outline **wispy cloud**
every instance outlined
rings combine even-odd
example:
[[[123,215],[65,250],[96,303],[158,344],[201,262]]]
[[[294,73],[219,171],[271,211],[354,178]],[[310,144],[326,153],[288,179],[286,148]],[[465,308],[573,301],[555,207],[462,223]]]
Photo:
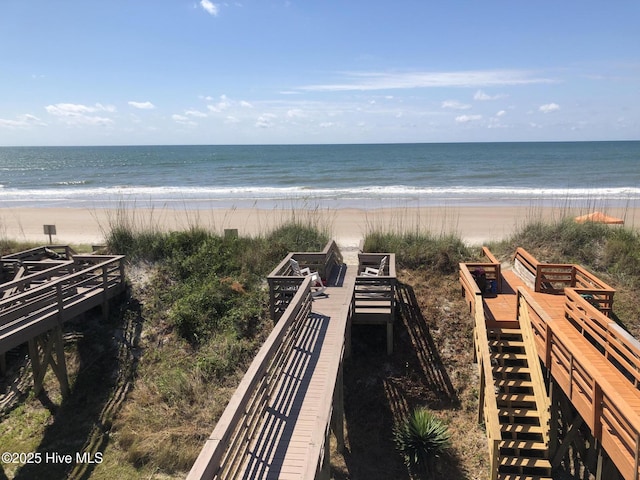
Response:
[[[462,110],[466,110],[472,108],[472,106],[468,104],[464,104],[458,101],[454,100],[446,100],[448,101],[443,101],[440,108],[447,109]]]
[[[189,116],[193,117],[204,118],[208,116],[206,113],[196,110],[188,110],[186,111],[185,112],[185,116]]]
[[[195,127],[199,124],[186,116],[177,114],[175,114],[171,117],[176,123],[190,127]]]
[[[550,103],[548,104],[544,104],[539,107],[539,111],[540,111],[546,114],[547,113],[551,113],[560,109],[559,105],[555,103]]]
[[[482,115],[462,115],[457,117],[456,116],[455,121],[458,123],[467,123],[475,121],[478,121],[482,119]]]
[[[46,106],[45,109],[49,114],[58,117],[62,121],[70,125],[109,125],[114,123],[112,119],[106,117],[94,115],[97,113],[112,113],[116,112],[116,107],[109,105],[103,105],[97,102],[94,106],[80,104],[62,103]]]
[[[16,117],[16,119],[0,119],[0,127],[9,128],[27,128],[33,126],[47,126],[40,118],[30,114],[24,114]]]
[[[154,104],[153,103],[148,101],[142,102],[133,101],[129,101],[128,104],[129,105],[135,108],[145,110],[149,110],[154,109],[156,108]]]
[[[507,95],[502,94],[490,95],[486,93],[482,90],[477,90],[473,98],[477,101],[489,101],[501,99],[501,98],[505,98]]]
[[[298,90],[309,91],[337,91],[403,89],[442,87],[469,87],[515,85],[522,85],[540,83],[555,83],[554,79],[536,76],[533,72],[516,70],[498,70],[494,71],[429,72],[398,73],[378,72],[344,72],[344,82],[301,86]]]
[[[213,16],[218,16],[219,12],[219,7],[215,4],[213,3],[209,0],[201,0],[200,5],[204,11],[205,10],[208,13]]]

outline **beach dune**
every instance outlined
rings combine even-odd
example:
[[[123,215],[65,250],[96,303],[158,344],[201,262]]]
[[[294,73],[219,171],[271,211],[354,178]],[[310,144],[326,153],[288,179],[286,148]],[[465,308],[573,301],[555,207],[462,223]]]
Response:
[[[166,230],[184,230],[194,226],[198,226],[222,233],[224,229],[237,229],[240,235],[255,236],[273,229],[292,219],[311,223],[328,230],[339,245],[347,247],[356,245],[369,232],[378,230],[395,232],[410,231],[428,231],[435,235],[455,233],[468,244],[473,245],[506,238],[522,226],[533,221],[555,221],[565,216],[585,214],[582,210],[572,210],[549,207],[518,207],[514,206],[494,207],[483,206],[479,207],[442,207],[363,209],[348,208],[340,209],[211,209],[195,210],[138,208],[129,210],[66,208],[0,208],[0,236],[15,240],[48,243],[49,237],[44,232],[44,225],[56,225],[56,234],[52,238],[53,243],[70,244],[99,244],[104,242],[105,236],[112,226],[123,222],[135,228]],[[639,209],[635,208],[612,209],[606,213],[624,218],[627,226],[635,227]]]

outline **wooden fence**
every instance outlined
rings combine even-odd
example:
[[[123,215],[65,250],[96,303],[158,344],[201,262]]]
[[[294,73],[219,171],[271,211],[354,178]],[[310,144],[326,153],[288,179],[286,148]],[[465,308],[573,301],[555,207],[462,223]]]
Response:
[[[251,441],[260,424],[270,399],[278,385],[278,379],[296,343],[296,334],[311,311],[311,298],[310,278],[303,278],[295,294],[280,319],[252,362],[193,466],[187,478],[191,480],[200,479],[220,479],[233,478],[242,467]]]
[[[321,252],[293,252],[288,254],[274,269],[267,277],[270,294],[270,314],[273,321],[277,321],[282,316],[288,305],[292,300],[297,290],[302,284],[303,277],[293,275],[290,263],[291,259],[296,260],[302,268],[308,267],[313,271],[317,271],[325,283],[334,267],[343,264],[342,256],[336,242],[331,239]]]

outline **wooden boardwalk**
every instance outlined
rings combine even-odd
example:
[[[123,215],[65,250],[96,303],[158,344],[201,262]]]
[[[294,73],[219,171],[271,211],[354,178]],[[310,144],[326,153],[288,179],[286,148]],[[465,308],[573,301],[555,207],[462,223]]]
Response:
[[[69,391],[61,330],[62,324],[83,314],[96,306],[103,306],[103,315],[107,314],[109,300],[125,291],[124,257],[119,255],[78,255],[66,246],[47,246],[5,256],[0,259],[3,282],[0,286],[0,370],[4,369],[4,353],[24,343],[28,343],[34,376],[34,392],[39,393],[46,370],[50,364],[60,382],[63,396]]]
[[[250,479],[299,479],[315,477],[318,459],[321,455],[320,448],[329,448],[325,443],[327,424],[322,420],[331,417],[334,395],[341,390],[341,371],[345,345],[345,336],[357,266],[344,265],[331,280],[325,295],[314,298],[311,315],[304,321],[292,355],[288,360],[287,365],[278,381],[275,394],[268,404],[266,413],[247,453],[245,468],[239,478]]]
[[[529,256],[531,277],[510,271],[500,271],[500,267],[488,267],[489,273],[496,271],[501,281],[501,291],[495,295],[483,295],[481,308],[486,324],[487,331],[516,328],[523,322],[530,324],[538,357],[550,376],[551,409],[549,458],[553,467],[559,466],[581,425],[587,425],[592,435],[591,445],[593,462],[592,471],[596,478],[638,480],[640,476],[640,366],[640,343],[625,333],[606,316],[610,311],[613,301],[613,291],[599,280],[575,266],[570,276],[566,265],[541,265]],[[564,400],[579,415],[571,420],[571,413],[556,411]],[[557,438],[558,415],[564,415],[563,424],[566,438]],[[552,286],[561,276],[567,283],[563,289]],[[468,297],[470,289],[461,269],[461,281]],[[543,269],[553,281],[539,280]],[[559,399],[557,388],[561,390],[565,400]],[[576,285],[576,275],[583,284]],[[504,478],[493,473],[491,478]],[[526,262],[528,254],[522,252]]]

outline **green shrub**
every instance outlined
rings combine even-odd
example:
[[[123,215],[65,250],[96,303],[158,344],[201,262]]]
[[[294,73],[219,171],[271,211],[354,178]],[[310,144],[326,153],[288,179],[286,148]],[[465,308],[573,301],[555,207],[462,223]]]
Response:
[[[417,408],[406,418],[395,425],[394,430],[394,442],[406,465],[414,472],[430,474],[434,472],[436,462],[450,446],[450,436],[447,426],[425,408]]]

